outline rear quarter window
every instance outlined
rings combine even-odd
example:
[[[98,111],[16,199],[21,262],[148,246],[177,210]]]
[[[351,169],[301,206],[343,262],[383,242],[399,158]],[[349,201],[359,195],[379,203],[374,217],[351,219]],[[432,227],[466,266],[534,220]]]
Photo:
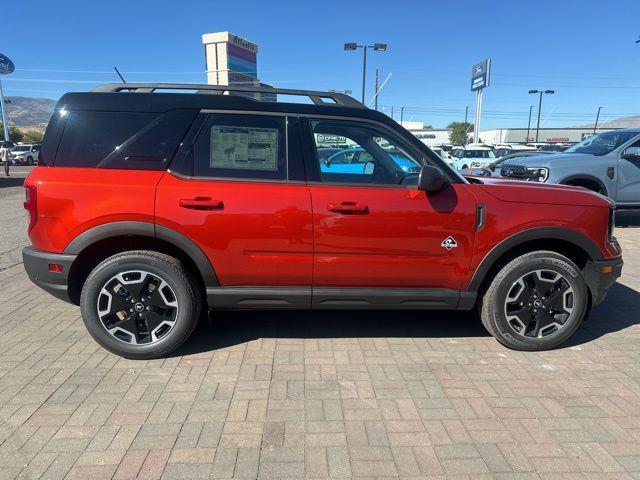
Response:
[[[162,113],[114,112],[90,111],[70,111],[68,116],[56,155],[55,166],[70,167],[157,170],[166,169],[181,140],[197,113],[197,110],[181,109]]]

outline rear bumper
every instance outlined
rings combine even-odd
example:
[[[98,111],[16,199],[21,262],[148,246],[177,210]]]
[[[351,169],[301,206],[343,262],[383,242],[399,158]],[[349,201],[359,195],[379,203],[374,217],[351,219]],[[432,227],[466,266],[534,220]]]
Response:
[[[592,261],[588,262],[583,272],[587,283],[591,291],[593,304],[594,306],[599,304],[604,300],[609,289],[621,275],[623,264],[622,257],[613,259]]]
[[[59,254],[39,251],[31,246],[23,248],[22,254],[24,267],[31,281],[44,290],[57,298],[65,301],[71,303],[68,290],[68,279],[70,268],[77,255]],[[62,271],[58,272],[50,271],[49,266],[51,264],[62,265]]]

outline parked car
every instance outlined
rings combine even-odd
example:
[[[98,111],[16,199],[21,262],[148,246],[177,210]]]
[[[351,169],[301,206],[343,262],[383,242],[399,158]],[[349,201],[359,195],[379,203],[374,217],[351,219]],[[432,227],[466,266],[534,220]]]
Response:
[[[608,131],[590,137],[560,153],[510,160],[502,164],[501,175],[508,178],[538,182],[580,186],[610,197],[616,204],[618,208],[640,208],[640,128]]]
[[[59,100],[45,134],[41,155],[42,166],[34,168],[25,181],[28,232],[32,245],[23,250],[24,267],[32,281],[57,297],[78,305],[89,333],[104,348],[128,358],[152,358],[168,354],[189,338],[203,312],[234,309],[370,309],[479,310],[483,325],[500,343],[517,350],[541,350],[560,345],[575,332],[591,307],[599,304],[622,270],[621,250],[613,235],[613,205],[607,198],[581,188],[481,178],[465,179],[394,120],[340,93],[276,89],[263,90],[280,98],[305,94],[313,104],[265,102],[239,95],[215,95],[197,92],[242,91],[244,87],[123,83],[102,86],[90,93],[68,93]],[[371,167],[355,173],[322,169],[315,143],[318,137],[346,139],[369,154]],[[417,173],[398,166],[393,152],[400,151],[421,168]],[[197,91],[189,94],[168,93],[183,89]]]
[[[541,152],[563,152],[572,146],[569,144],[548,144],[546,145],[542,145],[538,147],[538,151]]]
[[[20,144],[15,146],[10,150],[9,155],[9,160],[10,164],[17,165],[35,165],[37,162],[38,156],[40,149],[40,144]]]
[[[496,160],[485,168],[476,170],[474,173],[468,169],[463,169],[458,172],[463,175],[486,176],[500,176],[500,167],[505,161],[518,158],[540,155],[550,154],[552,152],[523,151],[522,152],[514,153],[504,156]]]
[[[438,146],[429,146],[430,149],[435,153],[441,157],[447,164],[451,166],[453,163],[453,161],[448,153],[442,148]]]
[[[525,145],[514,144],[510,145],[501,145],[496,147],[494,151],[495,158],[501,158],[508,155],[523,152],[535,152],[536,148],[531,146]]]
[[[493,151],[491,148],[482,146],[470,146],[468,145],[464,147],[457,147],[451,150],[451,154],[454,169],[458,170],[467,169],[480,169],[484,168],[495,160],[495,156]]]
[[[366,173],[368,169],[374,169],[374,160],[371,154],[362,148],[349,148],[340,151],[325,159],[324,161],[319,159],[322,172],[331,173],[340,173],[359,174]],[[399,168],[408,173],[419,173],[420,169],[420,165],[411,159],[403,152],[395,147],[391,149],[384,149],[398,166]]]
[[[326,161],[326,159],[337,153],[341,152],[344,148],[336,147],[337,148],[329,147],[318,147],[317,149],[317,153],[319,161],[322,162]]]

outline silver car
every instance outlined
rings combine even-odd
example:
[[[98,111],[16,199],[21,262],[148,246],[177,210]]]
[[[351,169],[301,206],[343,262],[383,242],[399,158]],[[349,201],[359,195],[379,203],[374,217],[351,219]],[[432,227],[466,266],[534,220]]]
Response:
[[[618,207],[636,208],[640,206],[640,128],[607,131],[591,136],[561,153],[520,158],[508,160],[502,163],[500,171],[502,177],[529,181],[581,186],[610,197]]]

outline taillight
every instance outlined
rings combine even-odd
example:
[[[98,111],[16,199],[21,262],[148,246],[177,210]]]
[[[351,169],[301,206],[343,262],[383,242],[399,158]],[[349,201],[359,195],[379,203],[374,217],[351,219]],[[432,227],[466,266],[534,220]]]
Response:
[[[37,191],[36,186],[32,185],[25,185],[25,200],[23,204],[24,208],[29,212],[29,221],[28,232],[30,232],[35,225],[37,220]]]

